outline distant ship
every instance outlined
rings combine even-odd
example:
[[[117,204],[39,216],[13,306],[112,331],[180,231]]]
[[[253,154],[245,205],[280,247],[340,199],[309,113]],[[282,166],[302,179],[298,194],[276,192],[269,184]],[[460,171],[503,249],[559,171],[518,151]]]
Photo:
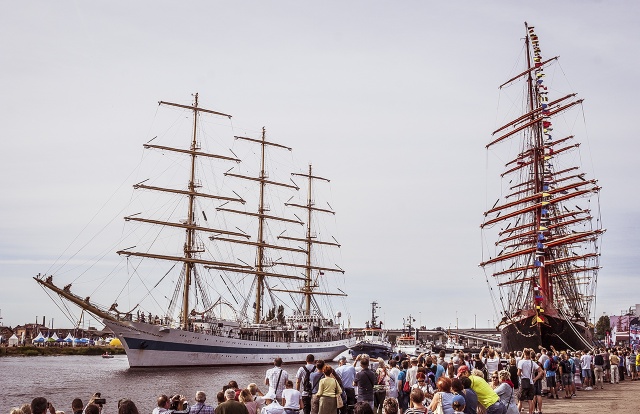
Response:
[[[500,86],[501,90],[508,89],[509,112],[522,108],[520,113],[493,132],[494,138],[486,146],[490,157],[506,163],[501,174],[500,198],[484,213],[485,219],[482,225],[485,251],[481,266],[485,269],[494,299],[502,310],[502,319],[498,326],[501,332],[502,351],[516,351],[524,348],[553,347],[559,350],[591,348],[593,326],[591,322],[600,257],[600,239],[604,231],[600,218],[598,182],[581,171],[578,147],[573,129],[580,116],[570,117],[573,112],[581,107],[582,99],[577,99],[575,93],[558,94],[558,86],[547,84],[546,70],[557,61],[558,57],[544,58],[536,30],[525,23],[524,50],[524,70]]]
[[[302,362],[310,352],[318,359],[331,360],[356,342],[340,325],[341,311],[336,310],[329,299],[347,295],[336,286],[336,276],[345,273],[341,267],[319,264],[319,259],[329,257],[320,250],[340,247],[335,238],[319,232],[317,216],[335,214],[332,208],[317,205],[314,196],[315,184],[330,181],[315,174],[310,164],[305,172],[286,172],[287,180],[278,181],[267,163],[273,153],[292,151],[289,147],[267,140],[265,128],[258,137],[234,136],[240,147],[234,149],[257,155],[258,167],[246,166],[252,174],[234,170],[241,162],[232,149],[222,155],[211,150],[232,135],[233,125],[219,122],[229,115],[200,107],[196,93],[192,105],[164,102],[158,104],[178,110],[177,118],[167,123],[166,134],[147,141],[144,148],[155,153],[158,162],[165,162],[158,175],[134,184],[135,192],[150,196],[143,204],[147,210],[124,217],[135,244],[118,251],[124,273],[106,272],[96,278],[90,292],[100,286],[118,286],[118,291],[131,293],[127,310],[121,311],[117,302],[109,307],[100,306],[87,296],[72,293],[70,284],[84,273],[76,269],[56,274],[56,280],[67,280],[68,284],[54,285],[54,276],[42,274],[34,278],[39,284],[101,319],[122,343],[131,367],[270,364],[278,355],[285,363]],[[277,189],[286,193],[289,200],[277,207],[291,217],[272,214],[279,195],[267,191]],[[304,182],[307,191],[297,203],[298,179]],[[182,137],[186,146],[174,145],[163,141]],[[176,124],[184,123],[184,133],[176,133]],[[172,291],[159,291],[159,285]]]
[[[388,359],[393,353],[393,348],[387,337],[387,330],[382,328],[382,322],[377,321],[376,311],[379,307],[377,302],[371,302],[372,307],[371,314],[371,320],[366,322],[365,328],[357,335],[358,341],[350,350],[351,355],[355,358],[360,354],[366,354],[373,358],[381,358]]]
[[[410,315],[405,319],[403,321],[403,329],[401,335],[397,337],[394,349],[396,354],[404,354],[408,356],[418,356],[422,353],[431,351],[431,346],[418,342],[418,335],[417,328],[413,328],[412,323],[416,320]]]

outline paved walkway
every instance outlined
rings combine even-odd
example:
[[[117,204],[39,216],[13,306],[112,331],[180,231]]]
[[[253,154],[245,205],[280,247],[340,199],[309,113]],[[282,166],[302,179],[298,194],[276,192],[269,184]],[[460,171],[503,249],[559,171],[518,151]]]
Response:
[[[542,405],[542,410],[543,414],[553,414],[592,413],[604,414],[607,413],[638,413],[637,398],[640,392],[640,381],[625,380],[617,384],[604,383],[604,389],[595,389],[591,391],[577,391],[577,397],[570,399],[563,399],[564,392],[559,392],[560,399],[550,399],[544,398]]]

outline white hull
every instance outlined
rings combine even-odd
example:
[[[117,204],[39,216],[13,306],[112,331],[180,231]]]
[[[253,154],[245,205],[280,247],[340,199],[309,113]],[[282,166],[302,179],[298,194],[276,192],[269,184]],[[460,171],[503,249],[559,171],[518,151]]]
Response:
[[[105,325],[109,327],[121,342],[126,352],[130,367],[183,366],[212,366],[272,364],[275,357],[281,357],[284,363],[304,362],[308,354],[313,354],[316,359],[331,360],[356,343],[355,338],[351,338],[324,342],[270,342],[246,340],[168,328],[139,322],[116,322],[104,320]]]

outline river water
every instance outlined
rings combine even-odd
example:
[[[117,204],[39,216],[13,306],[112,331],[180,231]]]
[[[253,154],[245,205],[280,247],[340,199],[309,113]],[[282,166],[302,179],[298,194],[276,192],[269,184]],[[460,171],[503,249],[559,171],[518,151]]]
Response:
[[[9,412],[12,407],[28,403],[35,397],[43,396],[49,400],[57,410],[71,413],[71,403],[74,398],[81,398],[85,405],[95,392],[100,392],[107,402],[103,410],[103,414],[117,414],[117,401],[122,398],[129,398],[134,401],[141,414],[150,414],[156,404],[156,399],[159,394],[173,395],[178,393],[186,396],[189,402],[193,403],[196,391],[204,391],[207,395],[207,402],[214,405],[218,391],[231,380],[235,380],[242,388],[253,382],[265,393],[264,379],[265,371],[273,366],[251,366],[188,368],[160,368],[130,369],[125,355],[117,355],[111,359],[104,359],[100,356],[48,356],[26,357],[0,357],[0,414]],[[294,376],[299,366],[285,366],[290,376]]]

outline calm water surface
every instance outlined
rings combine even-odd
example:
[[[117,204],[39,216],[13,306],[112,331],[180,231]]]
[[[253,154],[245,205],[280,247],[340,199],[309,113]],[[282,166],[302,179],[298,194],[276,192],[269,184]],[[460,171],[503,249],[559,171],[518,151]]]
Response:
[[[100,356],[50,356],[28,357],[0,357],[0,413],[8,413],[12,407],[28,403],[35,397],[44,396],[59,410],[71,413],[70,405],[73,398],[81,398],[85,405],[93,393],[100,392],[107,402],[102,414],[117,414],[117,401],[122,398],[129,398],[134,401],[141,414],[150,414],[156,405],[155,401],[158,395],[163,393],[170,396],[177,393],[184,394],[192,404],[196,392],[202,389],[207,395],[207,403],[214,403],[218,391],[231,380],[236,380],[241,388],[254,381],[265,393],[264,378],[265,372],[272,366],[241,366],[231,367],[130,369],[125,355],[117,355],[112,359],[104,359]],[[285,368],[292,377],[298,369],[298,365],[287,365]]]

